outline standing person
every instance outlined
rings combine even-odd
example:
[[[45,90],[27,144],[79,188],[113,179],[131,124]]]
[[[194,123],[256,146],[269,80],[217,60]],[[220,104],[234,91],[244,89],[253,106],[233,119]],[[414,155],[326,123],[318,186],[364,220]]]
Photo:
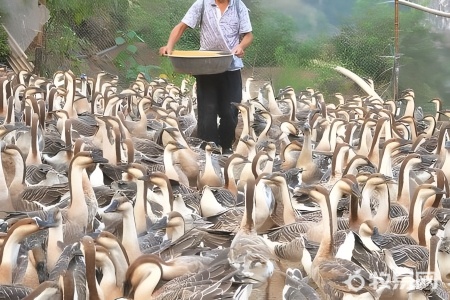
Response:
[[[226,72],[218,74],[195,76],[197,84],[197,110],[198,114],[197,131],[197,137],[207,141],[212,141],[221,146],[223,154],[231,154],[238,117],[237,108],[230,103],[239,103],[242,99],[242,86],[241,69],[243,65],[242,59],[245,50],[253,41],[252,28],[247,7],[241,0],[197,0],[187,12],[181,22],[172,29],[166,46],[160,48],[160,55],[171,54],[175,45],[188,27],[193,28],[200,25],[200,50],[210,50],[231,51],[234,59]],[[221,120],[217,127],[217,115]]]

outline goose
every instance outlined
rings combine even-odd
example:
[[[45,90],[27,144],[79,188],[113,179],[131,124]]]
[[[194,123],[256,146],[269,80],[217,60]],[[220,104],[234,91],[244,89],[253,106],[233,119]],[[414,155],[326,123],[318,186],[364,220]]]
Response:
[[[273,186],[277,189],[272,188],[276,201],[273,205],[274,205],[273,212],[271,215],[271,219],[279,226],[287,224],[292,224],[302,220],[299,216],[295,211],[293,207],[285,176],[279,172],[275,172],[271,174],[264,173],[257,178],[271,187]]]
[[[361,204],[358,213],[358,217],[362,222],[372,219],[376,225],[377,224],[379,232],[383,233],[387,231],[391,221],[389,217],[390,207],[390,202],[388,190],[386,184],[392,181],[393,178],[387,177],[380,173],[374,173],[368,177],[362,190],[362,195]],[[374,216],[372,212],[372,206],[376,206],[378,207]]]
[[[238,154],[233,154],[228,158],[224,167],[224,183],[223,187],[211,187],[208,185],[204,186],[201,193],[199,208],[203,217],[208,217],[216,215],[230,208],[243,205],[238,201],[238,189],[234,175],[234,168],[242,164],[249,164],[250,162],[248,159]]]
[[[94,241],[96,248],[101,247],[106,249],[112,262],[114,266],[114,279],[115,277],[117,287],[121,290],[123,290],[123,283],[125,282],[126,274],[128,268],[130,264],[128,258],[126,251],[121,243],[114,234],[106,231],[101,231],[93,234]]]
[[[69,191],[69,187],[68,183],[57,184],[49,186],[43,186],[43,185],[31,187],[27,187],[25,181],[26,172],[24,159],[18,147],[14,145],[7,145],[3,150],[3,154],[10,156],[14,164],[14,176],[8,189],[8,191],[13,207],[13,211],[28,211],[42,209],[42,207],[58,201]]]
[[[137,111],[140,117],[138,121],[126,121],[123,113],[118,112],[118,115],[125,127],[129,134],[138,137],[148,137],[147,128],[147,121],[146,106],[152,103],[151,99],[148,97],[142,97],[139,101],[137,107]]]
[[[433,103],[435,106],[435,117],[436,121],[441,121],[441,114],[438,112],[442,111],[443,104],[441,99],[439,98],[434,98],[430,100],[429,103]]]
[[[130,163],[126,168],[126,174],[123,175],[125,180],[129,180],[136,183],[136,197],[134,207],[134,218],[135,218],[137,234],[140,235],[147,232],[148,227],[147,225],[150,220],[151,213],[151,209],[147,203],[148,184],[146,180],[140,180],[138,179],[148,174],[146,167],[140,164],[136,163]],[[152,218],[157,218],[152,216]]]
[[[307,184],[313,184],[318,182],[323,177],[323,173],[316,163],[313,159],[312,143],[311,138],[311,129],[308,124],[305,124],[304,129],[303,127],[304,138],[302,150],[296,164],[296,168],[303,169],[302,178],[303,182]]]
[[[283,113],[280,109],[276,101],[272,85],[269,81],[263,85],[260,91],[261,91],[261,95],[263,100],[267,101],[267,106],[270,113],[275,116],[278,115],[283,115]],[[264,105],[266,104],[264,103],[260,103]]]
[[[121,288],[122,284],[117,282],[115,274],[116,272],[114,263],[110,253],[109,253],[107,249],[99,245],[95,245],[95,264],[97,268],[101,271],[102,277],[99,286],[102,291],[105,300],[111,300],[116,299],[123,295],[123,292]]]
[[[252,117],[250,111],[251,107],[249,105],[242,103],[232,103],[237,108],[240,113],[241,118],[243,126],[239,136],[236,136],[235,142],[232,148],[234,148],[234,152],[250,159],[251,159],[251,155],[250,150],[245,141],[250,138],[254,141],[256,141],[256,137],[253,128],[251,127],[251,123],[250,118]],[[236,134],[238,134],[238,130],[236,130]]]
[[[420,240],[427,240],[426,236],[432,227],[440,226],[437,222],[429,223],[425,226],[420,227],[420,223],[422,218],[423,208],[422,210],[423,201],[433,195],[442,193],[442,190],[431,184],[423,184],[417,188],[412,199],[411,206],[409,213],[407,226],[405,234],[397,234],[387,233],[383,234],[379,233],[377,228],[373,228],[372,240],[382,249],[387,249],[402,245],[415,245],[419,244]],[[373,225],[377,227],[377,224]]]
[[[222,175],[218,169],[214,167],[212,153],[215,151],[219,151],[219,148],[212,142],[208,142],[205,147],[205,155],[206,161],[204,165],[204,169],[203,172],[200,172],[197,187],[199,191],[206,185],[210,187],[223,187],[224,182]]]
[[[9,228],[7,235],[0,250],[0,284],[13,284],[13,272],[16,267],[19,249],[19,245],[27,236],[55,225],[50,222],[47,222],[37,217],[35,218],[26,218],[19,220]]]
[[[74,153],[72,148],[73,144],[72,133],[72,119],[66,119],[64,126],[64,132],[61,136],[61,140],[65,143],[63,148],[59,149],[58,153],[43,153],[43,159],[46,163],[50,165],[56,170],[62,171],[66,171],[67,167],[70,163],[70,162],[73,157]]]
[[[164,173],[160,172],[152,172],[148,175],[144,175],[137,179],[145,181],[159,188],[161,192],[161,198],[159,199],[155,197],[153,198],[155,202],[159,204],[162,208],[159,218],[167,214],[173,210],[173,190],[168,177]]]
[[[71,118],[65,110],[59,109],[58,110],[50,111],[51,115],[57,119],[57,128],[60,134],[64,134],[64,125],[67,120],[71,120],[72,127],[74,132],[76,132],[78,136],[83,137],[94,137],[98,132],[98,126],[97,122],[93,119],[83,118],[85,119],[77,118]]]
[[[411,153],[404,159],[400,166],[398,177],[398,191],[395,203],[399,204],[403,208],[408,211],[410,207],[410,200],[412,196],[411,194],[411,190],[414,190],[414,185],[410,176],[410,174],[414,167],[419,165],[422,161],[419,154]]]
[[[244,207],[238,206],[226,208],[215,215],[210,216],[206,218],[208,221],[213,223],[214,225],[210,227],[210,230],[215,230],[237,232],[242,225],[243,214],[245,214],[245,203],[247,195],[244,193],[247,183],[247,182],[241,184],[239,191],[245,195],[244,200]],[[260,232],[265,231],[265,227],[269,226],[271,220],[267,220],[270,214],[271,198],[264,193],[259,197],[254,197],[255,205],[261,208],[269,206],[269,208],[255,212],[255,216],[253,216],[254,224],[254,229]],[[216,203],[214,209],[217,210],[222,206],[218,203]],[[249,177],[247,181],[255,181],[255,177]],[[262,172],[261,178],[267,174],[263,173]],[[208,208],[209,213],[213,209]]]
[[[83,254],[84,259],[85,263],[85,271],[87,292],[89,299],[103,299],[104,297],[102,290],[99,285],[96,279],[95,258],[95,245],[94,240],[91,236],[85,235],[87,236],[82,237],[80,241],[80,249]]]
[[[85,233],[91,225],[94,217],[97,212],[97,204],[95,196],[87,175],[85,169],[93,163],[105,163],[108,161],[94,151],[81,151],[74,156],[69,167],[69,182],[70,202],[67,208],[63,210],[63,215],[65,215],[64,230],[64,243],[69,243],[74,240],[77,241],[81,234]]]
[[[284,171],[286,171],[290,169],[295,167],[301,150],[302,150],[303,146],[299,141],[295,140],[294,140],[281,149],[279,154],[281,162],[280,169]]]
[[[15,164],[11,164],[6,167],[6,171],[4,166],[3,165],[3,154],[6,144],[1,142],[0,147],[1,148],[0,155],[0,189],[3,191],[8,191],[6,192],[0,193],[0,202],[2,209],[0,213],[0,217],[3,218],[5,217],[8,211],[14,211],[13,203],[9,192],[9,184],[7,181],[6,174],[14,169],[12,168]]]
[[[179,150],[174,153],[173,158],[174,163],[179,164],[180,168],[188,179],[189,183],[189,186],[193,187],[197,187],[197,180],[199,172],[199,166],[198,162],[199,158],[199,155],[191,149],[184,137],[178,134],[180,129],[177,129],[172,131],[168,131],[170,135],[175,134],[173,140],[178,143],[184,146],[184,148]],[[167,131],[165,128],[163,132]],[[166,144],[163,145],[166,146]]]
[[[321,207],[323,219],[323,235],[318,252],[312,263],[311,270],[311,277],[324,295],[325,299],[333,299],[336,297],[347,297],[345,296],[352,293],[355,298],[357,294],[360,297],[367,297],[366,293],[369,293],[373,298],[378,299],[385,288],[380,286],[377,291],[373,286],[370,285],[371,279],[371,274],[353,262],[349,260],[334,257],[332,253],[333,238],[336,226],[336,220],[333,220],[332,213],[336,208],[331,207],[328,191],[319,185],[315,185],[308,188],[304,188],[303,191],[309,194],[312,199],[318,202]],[[363,282],[356,291],[350,284],[345,284],[353,275],[358,273]]]
[[[139,300],[148,299],[183,299],[186,297],[206,297],[211,293],[217,296],[224,294],[230,286],[229,280],[233,273],[216,280],[214,271],[205,270],[196,274],[186,274],[167,283],[156,290],[157,285],[165,273],[161,264],[161,260],[152,255],[143,255],[128,268],[126,276],[126,280],[124,286],[124,295],[133,299]]]
[[[428,267],[426,271],[422,272],[421,277],[417,276],[414,285],[408,291],[409,297],[413,297],[413,299],[448,299],[449,295],[447,290],[441,278],[437,258],[437,252],[439,248],[441,241],[439,237],[433,236],[430,240],[430,253],[428,261]]]
[[[32,117],[31,126],[30,132],[31,136],[29,147],[27,152],[26,161],[26,165],[38,165],[42,163],[42,161],[41,152],[39,148],[38,141],[39,135],[38,137],[39,121],[39,115],[35,113],[34,113]]]
[[[164,237],[169,243],[164,242],[158,246],[158,250],[150,252],[166,260],[183,255],[191,255],[190,253],[195,254],[199,252],[199,246],[202,245],[208,249],[218,249],[228,247],[230,246],[232,234],[225,232],[216,232],[197,226],[187,229],[183,216],[180,213],[173,211],[153,225],[152,225],[151,230],[165,229],[165,235]],[[146,254],[152,248],[148,249],[142,250]]]
[[[335,148],[333,154],[331,161],[331,165],[328,171],[321,180],[324,184],[328,180],[327,185],[331,186],[338,180],[342,177],[343,171],[347,164],[345,157],[352,148],[349,144],[345,143],[338,143]],[[329,172],[329,177],[327,180],[328,174]]]
[[[311,243],[320,242],[322,235],[322,216],[320,213],[316,220],[314,211],[313,213],[306,214],[302,212],[299,217],[297,210],[286,215],[295,216],[296,218],[294,223],[291,217],[291,223],[280,227],[272,229],[268,235],[269,239],[284,242],[290,241],[299,235],[304,235]],[[334,184],[330,191],[330,197],[332,204],[337,207],[340,199],[345,195],[351,195],[351,197],[355,196],[355,198],[352,202],[357,204],[360,198],[360,191],[354,180],[350,179],[347,176],[339,180]],[[353,228],[357,226],[357,222],[353,220],[356,213],[353,213],[348,219],[342,218],[339,223],[338,228],[348,229],[349,227]],[[301,191],[305,187],[301,186],[296,188],[294,196]],[[337,208],[334,215],[337,219]],[[287,211],[291,210],[288,205]],[[312,217],[308,215],[311,214]]]
[[[134,262],[142,253],[140,249],[138,239],[138,235],[136,230],[136,226],[133,213],[133,204],[126,196],[120,195],[122,196],[114,196],[110,204],[105,208],[104,213],[118,212],[120,214],[122,221],[122,237],[121,242],[126,251],[130,263]]]
[[[228,260],[231,266],[238,271],[240,275],[244,277],[246,281],[255,282],[255,287],[264,284],[272,276],[274,269],[274,265],[271,260],[272,256],[263,238],[256,233],[255,216],[257,205],[255,205],[255,180],[248,180],[246,185],[245,196],[245,208],[239,229],[231,243],[228,255]]]

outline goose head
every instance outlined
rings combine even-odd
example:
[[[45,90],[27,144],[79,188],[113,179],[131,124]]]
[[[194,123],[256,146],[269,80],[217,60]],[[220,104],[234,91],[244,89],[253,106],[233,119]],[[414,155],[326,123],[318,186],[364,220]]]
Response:
[[[123,180],[130,180],[135,181],[139,178],[147,174],[147,168],[144,166],[140,164],[136,163],[131,163],[126,166],[122,169],[126,172],[123,174]]]
[[[210,141],[211,142],[206,142],[204,148],[205,152],[212,154],[212,153],[221,154],[222,149],[214,142]]]
[[[183,145],[175,141],[168,141],[165,147],[165,151],[166,150],[170,153],[176,152],[177,150],[186,149],[188,149]]]
[[[94,150],[90,151],[82,151],[76,154],[72,160],[71,165],[76,165],[83,168],[86,168],[90,166],[94,163],[106,163],[109,161],[103,157],[100,151]]]
[[[132,210],[133,206],[133,205],[132,201],[125,196],[122,192],[118,191],[113,197],[113,198],[110,203],[106,208],[104,211],[105,213],[122,211],[131,210]]]
[[[366,181],[366,185],[371,184],[369,185],[376,186],[381,185],[387,183],[394,183],[396,182],[393,178],[380,173],[375,173],[368,176]]]
[[[183,217],[180,213],[176,211],[173,211],[168,214],[164,216],[159,220],[152,225],[151,228],[153,230],[165,229],[175,227],[183,227],[184,229],[185,222]]]

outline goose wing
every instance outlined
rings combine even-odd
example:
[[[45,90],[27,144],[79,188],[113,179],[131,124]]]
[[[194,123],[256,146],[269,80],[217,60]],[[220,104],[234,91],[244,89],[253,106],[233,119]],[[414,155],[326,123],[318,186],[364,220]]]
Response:
[[[283,300],[318,300],[321,298],[314,289],[310,286],[307,283],[304,279],[299,269],[292,269],[288,268],[286,272],[285,286],[283,289]]]
[[[19,285],[0,285],[0,299],[4,299],[17,300],[22,299],[29,295],[32,291],[32,289],[25,286]]]
[[[369,285],[373,280],[369,272],[368,272],[352,262],[344,259],[335,258],[335,259],[325,261],[318,266],[318,270],[321,277],[329,287],[337,292],[352,294],[361,294],[365,292],[368,292],[374,296],[376,296],[376,291]]]
[[[397,266],[410,268],[417,272],[426,272],[428,267],[429,256],[429,252],[427,247],[416,245],[399,245],[388,250],[391,254]]]
[[[237,232],[239,230],[241,221],[244,214],[244,207],[235,207],[237,208],[232,208],[225,211],[216,215],[206,218],[206,220],[214,224],[214,225],[209,228],[211,230],[217,229],[218,230],[233,232]]]
[[[24,189],[22,196],[22,201],[33,202],[38,203],[43,206],[47,206],[52,205],[58,203],[65,194],[69,192],[69,182],[65,183],[57,184],[50,186],[30,186]],[[20,208],[17,210],[26,210],[21,208]]]
[[[285,242],[289,242],[299,236],[307,233],[309,228],[316,223],[307,221],[305,222],[299,222],[290,224],[275,228],[268,230],[267,237],[272,241]]]

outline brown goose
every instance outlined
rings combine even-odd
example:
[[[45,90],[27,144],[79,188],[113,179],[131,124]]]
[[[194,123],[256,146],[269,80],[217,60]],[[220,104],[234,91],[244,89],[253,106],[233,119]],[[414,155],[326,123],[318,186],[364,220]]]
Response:
[[[13,284],[13,272],[17,264],[17,260],[19,249],[19,243],[23,241],[28,236],[34,233],[49,227],[54,226],[54,224],[44,221],[39,218],[25,218],[18,221],[10,227],[4,240],[2,248],[0,250],[0,284]]]
[[[64,242],[69,243],[72,241],[76,241],[87,232],[92,225],[94,217],[97,212],[97,204],[95,195],[86,172],[87,167],[94,163],[105,163],[108,161],[94,151],[81,151],[74,156],[69,167],[69,176],[70,202],[67,208],[63,210],[63,216],[65,216],[64,229]]]
[[[123,246],[114,234],[106,231],[102,231],[94,236],[94,239],[96,247],[101,246],[107,250],[113,264],[115,272],[113,276],[115,277],[117,287],[122,290],[124,281],[125,281],[127,269],[129,265],[128,257],[126,251]]]
[[[322,179],[323,175],[322,171],[317,164],[313,159],[313,153],[311,135],[311,129],[308,124],[305,124],[303,129],[304,137],[303,145],[302,150],[296,164],[296,168],[303,169],[302,178],[303,182],[307,184],[313,184],[318,182]]]
[[[215,278],[217,273],[212,270],[205,270],[196,274],[194,273],[186,273],[179,277],[169,282],[157,289],[158,284],[165,274],[161,260],[152,255],[143,255],[130,266],[127,271],[124,287],[124,295],[133,299],[138,300],[150,299],[154,300],[159,299],[186,299],[192,297],[204,297],[210,294],[219,296],[226,292],[231,287],[228,281],[233,273],[220,279]]]
[[[219,148],[212,142],[208,142],[205,147],[205,158],[206,160],[203,169],[203,171],[199,174],[197,187],[200,191],[206,185],[213,187],[222,187],[224,183],[223,184],[223,179],[219,169],[218,171],[214,166],[213,161],[212,153],[215,151],[219,151]]]
[[[309,194],[312,199],[318,203],[321,207],[323,219],[323,236],[317,254],[312,262],[311,271],[311,277],[319,288],[324,298],[322,299],[336,299],[336,297],[344,297],[349,294],[354,296],[367,297],[366,293],[368,293],[377,300],[380,296],[384,287],[380,288],[381,290],[377,291],[370,285],[371,279],[371,275],[365,270],[353,262],[349,260],[334,257],[332,253],[334,234],[337,227],[336,221],[332,216],[336,207],[332,207],[329,200],[328,191],[319,185],[315,185],[302,190]],[[363,282],[356,291],[350,284],[346,284],[349,277],[354,274],[358,274],[363,278]]]
[[[19,148],[14,145],[7,145],[3,151],[5,155],[9,155],[14,163],[14,176],[9,187],[8,191],[15,211],[30,211],[42,209],[44,206],[57,203],[69,190],[69,186],[68,183],[57,184],[49,186],[40,185],[27,187],[25,181],[25,177],[26,173],[24,160]]]
[[[142,254],[140,249],[138,239],[138,235],[136,229],[136,224],[134,219],[133,210],[133,204],[127,197],[123,196],[114,196],[110,204],[104,211],[104,213],[118,212],[120,214],[122,221],[122,230],[118,230],[122,232],[121,237],[121,242],[126,251],[127,255],[131,264]]]
[[[116,270],[113,260],[112,255],[105,247],[96,244],[95,251],[95,263],[97,268],[101,271],[102,277],[99,286],[102,291],[105,300],[113,300],[118,298],[123,295],[122,287],[122,283],[117,282],[115,274]]]

